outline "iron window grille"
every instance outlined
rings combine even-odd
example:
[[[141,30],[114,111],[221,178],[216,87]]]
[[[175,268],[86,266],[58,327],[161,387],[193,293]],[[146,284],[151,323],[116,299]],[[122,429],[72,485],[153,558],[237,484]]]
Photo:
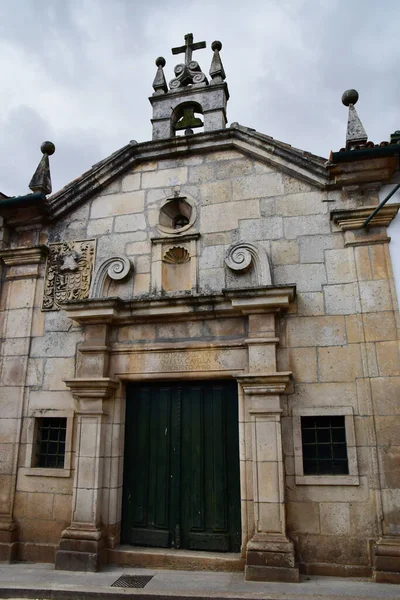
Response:
[[[47,417],[38,419],[37,439],[37,467],[48,468],[64,468],[65,458],[66,428],[67,430],[67,418],[61,417]]]
[[[303,465],[304,475],[349,475],[349,470],[346,437],[345,420],[345,416],[301,416],[301,423],[302,444],[303,456]]]

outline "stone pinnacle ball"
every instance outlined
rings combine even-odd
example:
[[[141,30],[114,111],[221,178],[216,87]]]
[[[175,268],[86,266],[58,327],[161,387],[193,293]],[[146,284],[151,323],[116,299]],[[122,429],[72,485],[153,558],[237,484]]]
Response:
[[[222,43],[220,41],[216,40],[217,41],[212,42],[211,47],[213,51],[218,50],[219,52],[222,48]]]
[[[55,145],[50,141],[46,141],[41,144],[41,148],[40,148],[43,154],[51,155],[54,154],[55,150]]]
[[[157,67],[164,67],[166,63],[166,62],[165,58],[161,56],[156,59],[155,63]]]
[[[358,92],[354,89],[350,89],[346,91],[345,91],[342,96],[342,102],[345,106],[349,106],[351,104],[355,105],[359,98],[359,96]]]

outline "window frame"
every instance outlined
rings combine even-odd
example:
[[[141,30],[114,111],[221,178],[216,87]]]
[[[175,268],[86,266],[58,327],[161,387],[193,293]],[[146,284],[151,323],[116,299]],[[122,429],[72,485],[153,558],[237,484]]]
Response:
[[[27,470],[25,474],[29,476],[62,477],[70,477],[71,473],[72,445],[72,438],[74,411],[65,411],[53,409],[35,410],[29,419],[28,430],[28,438],[26,458],[26,466]],[[44,418],[66,418],[66,434],[65,447],[64,468],[59,468],[36,467],[36,452],[39,428],[39,420]]]
[[[342,406],[340,407],[317,407],[297,408],[293,409],[293,431],[294,447],[295,481],[296,485],[360,485],[358,469],[357,451],[356,444],[354,421],[353,407],[349,406]],[[345,425],[347,456],[349,473],[346,475],[304,475],[301,418],[306,416],[322,417],[327,416],[344,416]]]

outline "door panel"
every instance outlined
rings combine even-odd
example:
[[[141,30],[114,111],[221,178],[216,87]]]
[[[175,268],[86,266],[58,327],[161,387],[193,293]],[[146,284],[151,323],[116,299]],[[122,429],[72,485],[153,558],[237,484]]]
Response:
[[[237,389],[236,382],[201,382],[169,383],[137,385],[128,387],[126,422],[122,541],[130,544],[220,551],[239,551],[241,542]]]

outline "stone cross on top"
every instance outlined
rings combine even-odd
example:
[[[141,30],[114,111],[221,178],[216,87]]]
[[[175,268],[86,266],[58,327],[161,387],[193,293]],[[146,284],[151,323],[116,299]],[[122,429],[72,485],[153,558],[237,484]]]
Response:
[[[184,36],[185,41],[185,45],[178,47],[172,48],[172,54],[174,55],[178,54],[185,53],[185,65],[187,68],[192,61],[192,52],[196,50],[206,48],[206,43],[205,41],[193,43],[193,33],[189,33]]]
[[[170,89],[172,90],[190,85],[208,85],[208,81],[204,73],[203,74],[197,61],[192,60],[192,54],[194,50],[202,49],[206,47],[206,41],[193,43],[193,34],[189,33],[184,36],[185,41],[185,45],[171,49],[173,55],[184,53],[185,55],[185,63],[178,64],[174,69],[175,77],[169,84]]]
[[[185,62],[177,65],[174,67],[175,78],[170,81],[169,88],[170,92],[180,91],[191,88],[205,87],[209,86],[209,82],[206,76],[202,71],[197,61],[192,59],[193,51],[206,48],[206,42],[204,41],[193,43],[193,33],[189,33],[184,36],[185,44],[171,49],[173,55],[181,54],[185,54]],[[211,77],[211,85],[223,84],[225,79],[225,74],[219,53],[222,47],[221,41],[214,41],[211,45],[213,56],[209,72]],[[168,93],[168,88],[163,69],[166,63],[165,58],[161,56],[156,59],[157,72],[153,82],[154,96],[159,96]]]

